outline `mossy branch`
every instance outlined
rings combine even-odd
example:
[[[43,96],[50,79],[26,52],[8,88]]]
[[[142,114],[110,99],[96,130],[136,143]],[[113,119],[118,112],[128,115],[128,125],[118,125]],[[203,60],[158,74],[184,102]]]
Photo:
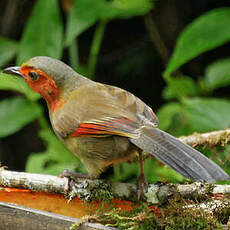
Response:
[[[225,129],[227,130],[222,130],[205,133],[201,134],[197,133],[195,133],[189,136],[185,137],[180,137],[179,139],[185,143],[193,147],[197,146],[206,145],[210,146],[219,145],[223,146],[227,144],[230,140],[230,129]]]
[[[133,201],[137,200],[137,185],[126,183],[111,183],[101,180],[80,179],[80,178],[71,183],[70,182],[69,192],[70,198],[76,196],[82,199],[90,201],[93,200],[109,200],[116,198]],[[230,195],[230,185],[218,185],[202,183],[195,183],[186,185],[170,184],[157,184],[159,185],[150,184],[146,190],[144,199],[151,204],[162,204],[169,198],[181,196],[182,198],[201,199],[204,197],[212,196],[216,194]],[[37,174],[11,171],[3,169],[0,172],[0,186],[27,189],[34,191],[40,191],[52,193],[66,194],[67,179],[49,175]]]

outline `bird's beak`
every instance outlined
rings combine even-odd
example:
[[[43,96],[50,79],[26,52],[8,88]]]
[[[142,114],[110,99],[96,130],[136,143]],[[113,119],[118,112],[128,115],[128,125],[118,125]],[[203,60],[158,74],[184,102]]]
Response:
[[[18,66],[13,66],[15,67],[10,67],[3,69],[2,73],[3,72],[4,73],[16,75],[24,78],[26,77],[20,72],[20,67]]]

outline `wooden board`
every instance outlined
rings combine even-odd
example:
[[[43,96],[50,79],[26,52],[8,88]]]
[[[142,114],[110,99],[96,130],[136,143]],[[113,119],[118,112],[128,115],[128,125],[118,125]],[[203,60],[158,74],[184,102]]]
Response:
[[[77,222],[79,219],[56,214],[25,207],[4,202],[0,202],[0,230],[69,230],[71,225]],[[81,230],[111,230],[115,228],[106,227],[100,224],[90,223],[85,223],[74,229]]]

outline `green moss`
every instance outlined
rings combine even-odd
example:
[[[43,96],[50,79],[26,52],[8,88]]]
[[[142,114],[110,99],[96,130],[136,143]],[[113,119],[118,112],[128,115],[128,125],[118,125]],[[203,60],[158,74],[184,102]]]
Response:
[[[226,205],[220,205],[214,210],[212,214],[199,207],[200,199],[194,201],[186,199],[186,200],[180,197],[175,197],[169,200],[165,205],[158,208],[149,208],[146,202],[138,204],[130,211],[122,211],[118,208],[115,208],[112,202],[113,196],[110,190],[110,186],[99,181],[95,181],[96,184],[92,185],[92,189],[88,187],[90,198],[86,201],[103,201],[101,202],[87,202],[88,214],[87,219],[82,222],[87,222],[87,220],[92,220],[95,222],[99,222],[108,226],[112,226],[121,229],[136,230],[138,229],[143,230],[147,229],[162,230],[164,229],[169,230],[175,230],[179,229],[184,230],[218,230],[223,229],[221,225],[227,223],[230,212],[230,208],[229,197],[226,197]],[[206,203],[211,203],[212,200],[207,199],[207,197],[203,197],[201,200]],[[211,189],[210,187],[205,189]]]
[[[230,216],[230,197],[229,195],[223,198],[222,196],[222,204],[215,208],[213,212],[214,216],[216,217],[218,221],[222,223],[227,224],[228,221]]]
[[[120,229],[128,229],[132,230],[139,229],[156,229],[157,223],[158,221],[155,215],[155,213],[150,212],[149,208],[144,204],[140,205],[141,206],[136,207],[131,211],[125,211],[121,212],[118,208],[114,208],[107,213],[103,213],[105,214],[98,219],[104,224],[108,226],[111,226],[116,227]],[[147,226],[151,228],[146,228]]]
[[[214,230],[223,229],[216,219],[202,210],[192,210],[188,209],[190,210],[185,210],[178,212],[173,213],[173,214],[168,216],[163,224],[165,225],[165,229],[168,230],[176,230],[180,229],[187,230],[185,229],[194,230],[198,230],[196,229],[203,230]]]
[[[87,200],[89,201],[111,201],[113,199],[113,195],[111,191],[110,185],[99,180],[94,180],[94,182],[90,184],[88,188],[90,192],[90,199]]]
[[[97,217],[97,221],[98,221],[108,226],[112,226],[121,229],[125,229],[134,230],[141,229],[146,230],[144,229],[164,230],[162,229],[171,230],[176,230],[180,229],[184,230],[188,229],[189,230],[212,230],[216,230],[223,229],[222,226],[215,217],[201,209],[193,209],[184,207],[192,203],[181,201],[178,204],[178,200],[172,200],[168,206],[160,209],[154,209],[150,210],[146,204],[142,204],[136,207],[132,211],[126,212],[121,212],[118,208],[114,208],[108,211]]]

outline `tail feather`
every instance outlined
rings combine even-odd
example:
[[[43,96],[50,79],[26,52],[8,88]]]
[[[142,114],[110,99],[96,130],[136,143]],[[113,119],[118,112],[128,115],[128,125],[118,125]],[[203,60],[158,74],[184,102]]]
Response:
[[[214,182],[217,180],[230,180],[230,177],[215,163],[211,160],[206,157],[201,153],[167,133],[159,129],[150,127],[142,127],[139,138],[130,138],[131,142],[140,148],[148,152],[173,169],[185,177],[197,181]]]

